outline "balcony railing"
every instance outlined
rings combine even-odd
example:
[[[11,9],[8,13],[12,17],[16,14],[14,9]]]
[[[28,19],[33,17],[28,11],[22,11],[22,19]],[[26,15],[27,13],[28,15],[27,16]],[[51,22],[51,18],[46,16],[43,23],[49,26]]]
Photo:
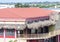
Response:
[[[19,34],[18,37],[25,38],[32,38],[41,37],[45,37],[49,34],[47,33],[43,34]]]
[[[18,34],[18,38],[30,38],[28,39],[33,38],[37,38],[44,39],[52,37],[58,35],[60,35],[60,30],[55,30],[48,33],[38,34]]]

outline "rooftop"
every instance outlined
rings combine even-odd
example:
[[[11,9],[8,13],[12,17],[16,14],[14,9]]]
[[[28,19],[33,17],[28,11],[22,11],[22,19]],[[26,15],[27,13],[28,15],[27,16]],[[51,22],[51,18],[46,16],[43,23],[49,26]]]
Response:
[[[30,18],[38,17],[47,16],[53,11],[49,10],[48,10],[40,8],[8,8],[4,9],[0,9],[0,18],[18,18],[22,19],[23,17],[23,19]]]

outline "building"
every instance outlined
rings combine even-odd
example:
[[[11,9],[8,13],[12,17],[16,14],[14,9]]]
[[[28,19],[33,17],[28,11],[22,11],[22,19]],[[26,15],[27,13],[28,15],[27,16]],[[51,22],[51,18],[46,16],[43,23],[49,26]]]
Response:
[[[13,4],[0,4],[0,9],[7,8],[15,8],[15,5]]]
[[[39,8],[7,8],[5,9],[0,9],[0,38],[1,42],[58,42],[59,41],[58,37],[60,33],[59,32],[60,30],[55,30],[55,28],[54,28],[56,23],[59,19],[59,13],[55,11],[45,9]]]

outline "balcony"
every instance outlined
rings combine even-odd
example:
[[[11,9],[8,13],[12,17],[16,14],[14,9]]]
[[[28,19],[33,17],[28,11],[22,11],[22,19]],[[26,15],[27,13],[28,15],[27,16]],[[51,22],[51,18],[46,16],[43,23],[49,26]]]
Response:
[[[18,37],[23,38],[38,38],[41,37],[39,38],[43,37],[47,37],[48,33],[44,34],[19,34]]]
[[[60,32],[59,34],[60,30],[55,30],[48,33],[38,34],[18,34],[17,38],[26,39],[44,39],[52,37],[60,34]]]

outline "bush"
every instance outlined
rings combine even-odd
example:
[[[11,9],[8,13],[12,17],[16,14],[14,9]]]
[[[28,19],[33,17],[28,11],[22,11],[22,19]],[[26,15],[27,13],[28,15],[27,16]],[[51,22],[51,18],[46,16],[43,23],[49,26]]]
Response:
[[[13,42],[11,39],[9,42]]]

